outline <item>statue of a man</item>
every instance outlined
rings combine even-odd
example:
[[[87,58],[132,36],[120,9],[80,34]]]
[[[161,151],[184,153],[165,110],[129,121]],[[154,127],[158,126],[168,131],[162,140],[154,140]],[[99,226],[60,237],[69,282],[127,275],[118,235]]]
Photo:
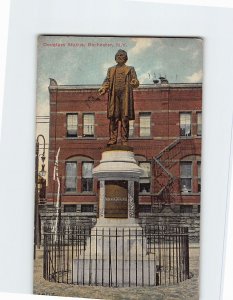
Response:
[[[139,85],[139,83],[134,67],[125,65],[125,64],[128,59],[126,51],[122,50],[118,50],[115,56],[116,63],[118,64],[108,69],[107,75],[101,87],[98,91],[100,95],[104,95],[108,91],[108,97],[107,116],[110,121],[109,128],[109,134],[110,138],[108,142],[108,146],[112,145],[117,143],[118,131],[118,127],[119,121],[121,124],[121,142],[123,145],[127,145],[128,138],[129,134],[129,120],[134,120],[135,118],[134,106],[133,93],[133,88],[137,88]]]

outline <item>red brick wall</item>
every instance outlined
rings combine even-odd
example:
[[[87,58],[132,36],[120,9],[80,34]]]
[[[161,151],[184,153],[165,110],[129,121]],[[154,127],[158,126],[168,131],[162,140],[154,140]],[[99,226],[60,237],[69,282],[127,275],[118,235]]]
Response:
[[[90,195],[81,194],[81,165],[78,165],[78,192],[73,195],[64,193],[65,167],[65,161],[72,156],[85,156],[93,160],[96,166],[101,158],[101,154],[106,145],[108,138],[108,121],[106,117],[107,95],[100,97],[97,94],[97,89],[90,88],[70,87],[66,87],[58,86],[58,89],[54,88],[50,88],[50,129],[48,182],[47,197],[49,202],[56,200],[56,185],[54,185],[53,177],[54,161],[57,150],[60,146],[59,165],[59,174],[62,178],[62,201],[65,203],[97,203],[97,181],[94,182],[94,193]],[[173,141],[177,139],[180,133],[179,120],[179,116],[180,112],[192,112],[192,135],[191,139],[192,147],[186,147],[182,154],[184,156],[194,154],[201,155],[201,138],[196,136],[196,128],[197,118],[196,113],[201,111],[202,107],[202,89],[200,85],[172,85],[169,87],[162,87],[160,88],[151,86],[146,88],[142,87],[134,91],[135,107],[136,116],[134,126],[134,137],[129,139],[129,145],[134,148],[134,153],[138,155],[143,155],[147,160],[151,160],[155,156]],[[82,114],[91,112],[95,113],[95,138],[82,138]],[[151,112],[151,138],[139,137],[139,112]],[[66,113],[78,113],[78,138],[66,138]],[[194,204],[200,203],[200,195],[194,192],[192,195],[174,196],[177,203]],[[139,197],[139,203],[150,204],[152,197],[144,195]],[[170,171],[175,176],[179,177],[179,164],[178,161]],[[179,194],[179,185],[176,185],[176,193]],[[197,183],[194,183],[194,191],[197,191]],[[93,101],[90,97],[99,98]]]

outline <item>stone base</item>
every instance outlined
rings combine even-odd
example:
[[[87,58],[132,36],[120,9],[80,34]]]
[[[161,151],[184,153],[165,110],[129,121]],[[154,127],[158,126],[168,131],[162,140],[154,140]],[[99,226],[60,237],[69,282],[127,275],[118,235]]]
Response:
[[[100,230],[103,228],[124,228],[136,228],[136,227],[141,229],[141,227],[139,224],[138,219],[134,218],[124,218],[120,219],[112,218],[98,218],[95,226],[93,229],[94,231],[96,227],[97,228]]]
[[[121,219],[123,220],[115,219],[103,219],[97,221],[96,225],[92,228],[90,234],[86,239],[85,250],[80,257],[86,256],[90,256],[93,258],[102,257],[103,251],[108,258],[110,250],[112,256],[120,255],[123,251],[125,255],[130,255],[129,252],[131,253],[132,259],[136,254],[141,256],[143,251],[146,255],[146,251],[147,252],[145,232],[142,228],[137,222],[136,219]]]
[[[91,230],[90,235],[84,241],[83,249],[78,251],[77,257],[73,261],[73,280],[78,284],[96,284],[113,286],[134,285],[149,285],[156,282],[157,271],[158,267],[156,263],[158,259],[155,254],[148,253],[147,248],[147,239],[144,231],[135,217],[135,208],[138,192],[135,186],[144,171],[137,165],[132,148],[127,146],[112,145],[108,147],[102,154],[102,158],[99,165],[93,169],[93,174],[100,181],[99,204],[99,218],[96,224]],[[144,266],[147,262],[147,267]]]
[[[73,261],[73,277],[74,283],[82,285],[90,284],[112,286],[143,286],[158,285],[159,279],[159,263],[158,253],[152,252],[148,253],[147,244],[147,239],[144,231],[137,222],[136,219],[101,219],[97,221],[96,226],[92,228],[90,237],[87,238],[85,250],[80,251],[77,256]]]
[[[74,283],[81,285],[95,285],[120,287],[127,286],[154,286],[159,285],[160,280],[160,276],[159,267],[154,260],[144,260],[140,259],[136,260],[131,260],[113,259],[110,261],[107,259],[94,259],[90,260],[86,259],[75,259],[73,265],[73,277]]]

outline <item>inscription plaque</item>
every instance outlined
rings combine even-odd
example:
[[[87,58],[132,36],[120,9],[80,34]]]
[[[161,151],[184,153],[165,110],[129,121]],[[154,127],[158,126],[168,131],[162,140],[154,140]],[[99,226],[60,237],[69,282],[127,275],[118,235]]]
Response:
[[[108,218],[128,218],[128,182],[126,181],[106,181],[105,184],[105,217]]]

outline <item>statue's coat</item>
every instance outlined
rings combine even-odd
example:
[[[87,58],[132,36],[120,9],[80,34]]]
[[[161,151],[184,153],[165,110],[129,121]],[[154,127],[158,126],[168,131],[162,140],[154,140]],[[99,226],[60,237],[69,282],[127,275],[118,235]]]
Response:
[[[133,88],[137,88],[139,85],[139,83],[134,67],[130,66],[125,66],[126,77],[125,88],[125,98],[123,102],[123,109],[124,117],[128,117],[129,120],[134,120],[135,118],[134,105],[133,92]],[[114,106],[116,105],[115,98],[115,80],[116,66],[113,66],[108,69],[107,75],[104,81],[102,86],[105,90],[109,92],[108,97],[107,116],[109,119],[113,117],[114,117],[114,110],[118,111],[119,109],[120,108]],[[132,79],[136,79],[136,83],[134,85],[130,84],[130,83]]]

